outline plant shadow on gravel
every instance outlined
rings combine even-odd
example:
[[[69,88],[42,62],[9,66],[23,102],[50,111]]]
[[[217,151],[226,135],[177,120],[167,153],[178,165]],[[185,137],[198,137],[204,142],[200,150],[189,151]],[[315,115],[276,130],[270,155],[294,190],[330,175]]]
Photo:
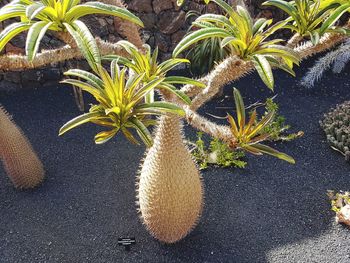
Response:
[[[297,80],[313,62],[308,60],[298,71],[295,79],[277,71],[275,91],[281,112],[294,131],[303,130],[306,136],[291,142],[275,143],[275,148],[296,158],[296,166],[267,156],[247,159],[248,163],[246,170],[211,168],[203,172],[205,188],[205,208],[199,225],[186,239],[172,246],[163,245],[152,238],[141,224],[136,212],[135,197],[135,176],[145,148],[132,145],[120,136],[103,146],[94,145],[92,138],[98,129],[92,125],[86,125],[61,138],[57,134],[62,124],[77,114],[71,89],[59,88],[31,91],[24,90],[13,94],[0,94],[1,101],[30,139],[46,167],[48,177],[42,186],[34,191],[17,192],[11,186],[2,168],[0,168],[0,258],[6,262],[112,262],[267,262],[267,254],[274,249],[320,236],[332,228],[333,217],[326,194],[327,189],[350,190],[350,168],[342,156],[330,149],[318,122],[329,108],[350,98],[349,67],[340,75],[328,74],[312,91],[297,86]],[[248,105],[257,101],[263,101],[274,94],[269,92],[256,74],[252,74],[235,83]],[[201,110],[202,114],[210,113],[219,116],[225,116],[230,109],[215,109],[216,106],[233,108],[232,86],[227,86],[223,96],[208,104]],[[129,253],[117,246],[117,239],[122,236],[136,236],[137,243]],[[195,139],[195,131],[186,127],[186,135]],[[325,256],[327,262],[336,257],[336,251]],[[342,249],[350,250],[349,242],[343,242]],[[347,229],[337,228],[341,233]],[[310,246],[309,250],[318,249]],[[302,263],[306,258],[299,258]]]

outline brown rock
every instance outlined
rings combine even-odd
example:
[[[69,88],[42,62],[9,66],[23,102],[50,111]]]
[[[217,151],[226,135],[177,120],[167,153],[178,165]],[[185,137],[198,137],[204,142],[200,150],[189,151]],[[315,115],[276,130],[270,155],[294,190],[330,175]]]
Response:
[[[107,22],[105,18],[97,18],[98,22],[99,22],[100,26],[104,27],[107,26],[108,23]]]
[[[204,8],[204,6],[200,4],[194,2],[190,2],[189,5],[189,10],[193,11],[202,12],[202,11]]]
[[[108,18],[105,18],[106,22],[110,25],[113,25],[114,23],[114,18],[110,17],[106,17]]]
[[[8,43],[6,46],[5,51],[5,53],[18,54],[24,54],[24,49],[22,48],[20,48],[11,44],[12,43]]]
[[[128,5],[128,9],[135,11],[139,13],[143,13],[143,12],[147,13],[151,13],[153,11],[152,6],[152,0],[132,0]]]
[[[212,13],[216,14],[220,13],[220,9],[219,8],[216,4],[211,2],[211,4],[210,2],[207,6],[207,13]]]
[[[167,11],[160,15],[158,26],[161,32],[165,34],[171,34],[177,31],[184,25],[185,21],[186,14],[184,11],[178,12]]]
[[[175,47],[182,39],[185,35],[187,31],[185,30],[181,30],[177,32],[172,35],[172,46]]]
[[[144,28],[147,29],[151,29],[155,27],[156,21],[157,19],[155,14],[153,13],[148,13],[146,14],[139,14],[139,18],[143,21],[144,25]]]
[[[170,42],[170,37],[168,37],[160,33],[156,33],[155,38],[156,46],[158,46],[159,50],[163,52],[167,52],[169,50]]]
[[[153,3],[153,9],[156,14],[158,14],[163,11],[165,10],[172,9],[173,7],[172,0],[154,0]]]
[[[257,17],[260,18],[264,18],[269,19],[273,18],[273,13],[269,10],[262,10],[258,15]]]
[[[112,43],[115,43],[119,41],[120,39],[121,41],[121,38],[113,34],[110,34],[108,37],[108,41]]]
[[[337,214],[336,217],[336,221],[339,223],[343,223],[349,226],[350,226],[350,205],[344,205]]]

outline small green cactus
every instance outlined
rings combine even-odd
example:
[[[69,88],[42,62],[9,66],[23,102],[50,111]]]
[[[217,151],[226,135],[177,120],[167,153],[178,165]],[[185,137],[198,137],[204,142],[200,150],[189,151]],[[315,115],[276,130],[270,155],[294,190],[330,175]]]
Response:
[[[346,160],[349,161],[350,159],[350,121],[349,123],[350,117],[350,101],[347,101],[338,105],[328,113],[324,115],[324,120],[320,121],[320,124],[326,134],[327,141],[331,146],[335,150],[339,151],[344,155]]]

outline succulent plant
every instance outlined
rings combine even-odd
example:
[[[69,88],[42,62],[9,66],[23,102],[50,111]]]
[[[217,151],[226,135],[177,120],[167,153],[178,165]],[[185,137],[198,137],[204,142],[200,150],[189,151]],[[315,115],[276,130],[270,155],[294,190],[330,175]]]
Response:
[[[202,211],[203,203],[203,188],[199,171],[189,151],[183,141],[182,128],[180,117],[173,115],[162,116],[158,127],[154,141],[154,145],[150,148],[143,163],[139,179],[138,188],[138,199],[141,216],[146,227],[153,236],[159,240],[166,243],[173,243],[178,241],[187,235],[194,227],[197,223]]]
[[[16,188],[32,188],[41,183],[44,178],[44,171],[43,166],[33,149],[31,145],[20,129],[12,120],[5,110],[0,106],[0,159],[2,160],[5,169],[10,179]]]
[[[232,116],[228,114],[228,120],[230,124],[232,133],[234,137],[234,140],[230,141],[229,146],[235,149],[241,149],[255,155],[260,155],[267,154],[288,162],[294,164],[295,164],[295,160],[290,156],[284,153],[278,151],[266,145],[262,144],[262,142],[267,140],[272,134],[264,132],[264,128],[271,124],[274,119],[275,111],[273,110],[267,113],[261,120],[257,121],[257,113],[256,109],[252,112],[251,116],[247,120],[243,99],[239,91],[235,87],[233,91],[236,109],[237,116],[236,121]]]
[[[186,84],[197,85],[198,87],[205,88],[204,84],[194,79],[181,76],[167,76],[168,72],[175,68],[177,66],[183,63],[189,63],[188,59],[175,58],[171,58],[160,63],[158,60],[158,47],[152,53],[150,45],[144,44],[144,52],[140,52],[138,48],[133,44],[125,40],[121,40],[116,44],[126,51],[129,56],[128,58],[113,54],[104,56],[103,59],[112,61],[115,60],[120,64],[129,68],[131,72],[139,75],[144,74],[142,81],[143,83],[147,83],[157,78],[163,78],[162,82],[157,85],[157,90],[160,90],[172,93],[187,104],[191,104],[191,99],[175,87],[176,84]],[[153,89],[145,98],[145,102],[154,102],[155,93]]]
[[[303,37],[309,36],[313,44],[317,44],[322,36],[326,33],[346,33],[345,29],[340,27],[334,26],[343,14],[350,10],[350,3],[333,3],[336,1],[306,0],[285,1],[283,0],[269,0],[262,4],[267,5],[274,6],[286,12],[289,16],[285,21],[289,23],[283,27],[287,28]]]
[[[70,84],[78,87],[94,96],[99,104],[92,105],[88,113],[83,114],[75,118],[63,125],[58,134],[62,135],[68,131],[81,125],[90,122],[109,129],[109,130],[98,133],[95,137],[95,143],[100,144],[105,143],[116,135],[117,133],[122,132],[128,140],[136,144],[140,144],[130,131],[130,129],[135,129],[141,140],[149,147],[154,143],[150,132],[147,127],[156,123],[154,120],[147,117],[169,113],[184,115],[184,111],[176,105],[168,102],[160,101],[145,103],[144,98],[162,82],[164,78],[156,78],[146,83],[142,83],[145,74],[140,75],[136,74],[130,76],[128,68],[121,69],[116,60],[111,61],[110,73],[100,65],[97,64],[98,74],[96,75],[83,70],[73,69],[65,72],[65,75],[83,79],[85,82],[75,79],[65,79],[62,83]]]
[[[350,159],[350,101],[347,101],[338,105],[328,113],[324,115],[324,119],[319,123],[325,132],[327,137],[327,141],[333,149],[338,151],[342,153],[345,157],[348,162]]]

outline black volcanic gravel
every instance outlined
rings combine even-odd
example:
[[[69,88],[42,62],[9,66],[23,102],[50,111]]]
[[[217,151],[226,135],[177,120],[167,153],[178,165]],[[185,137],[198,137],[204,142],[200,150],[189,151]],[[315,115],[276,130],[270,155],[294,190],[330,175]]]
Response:
[[[341,155],[330,149],[317,121],[332,107],[350,98],[350,67],[340,75],[327,74],[313,90],[307,90],[297,86],[297,80],[280,72],[275,72],[276,82],[275,92],[282,112],[295,131],[302,130],[306,133],[303,138],[292,142],[274,144],[276,148],[295,157],[297,164],[292,165],[268,156],[247,158],[249,165],[244,170],[211,168],[203,172],[206,194],[204,213],[197,228],[184,240],[172,246],[160,244],[149,235],[140,221],[136,211],[134,182],[145,148],[133,146],[120,135],[106,145],[95,145],[92,139],[98,128],[90,124],[74,130],[63,137],[56,136],[60,126],[79,113],[74,103],[71,88],[54,87],[50,89],[26,90],[12,94],[0,94],[0,101],[13,116],[15,120],[29,138],[45,165],[48,177],[42,186],[34,190],[21,192],[14,190],[0,166],[0,263],[61,262],[220,262],[350,262],[350,230],[345,227],[336,225],[326,195],[328,189],[350,190],[350,167]],[[251,74],[235,84],[249,104],[275,95],[267,90],[256,75]],[[225,88],[226,97],[219,98],[202,108],[202,114],[209,113],[225,117],[225,110],[214,107],[232,107],[232,85]],[[136,236],[137,244],[128,252],[117,245],[118,237]],[[301,76],[311,64],[310,60],[297,70],[297,76]],[[194,139],[194,131],[187,127],[185,133]]]

